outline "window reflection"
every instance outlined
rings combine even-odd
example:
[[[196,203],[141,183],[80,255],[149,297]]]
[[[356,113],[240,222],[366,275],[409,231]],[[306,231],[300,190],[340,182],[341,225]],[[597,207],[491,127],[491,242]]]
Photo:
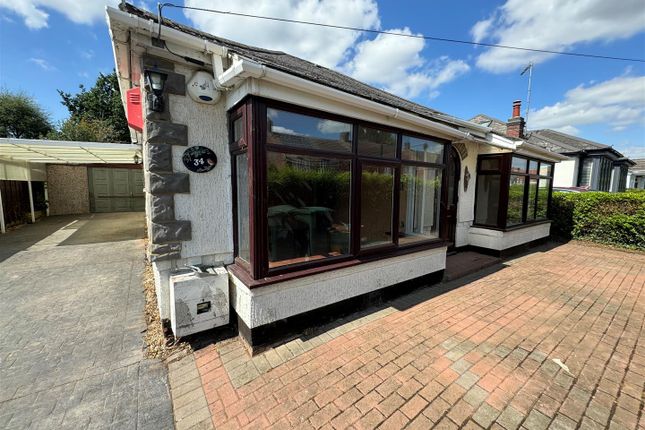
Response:
[[[512,159],[511,172],[522,173],[526,173],[527,169],[527,159],[517,157],[513,157]]]
[[[548,214],[548,201],[551,179],[544,179],[540,178],[539,181],[539,185],[538,189],[537,200],[536,219],[546,219]]]
[[[524,202],[524,197],[526,178],[525,176],[511,175],[510,178],[508,203],[507,222],[507,226],[517,225],[522,223],[522,217]]]
[[[268,209],[267,211],[269,267],[275,267],[337,256],[349,253],[350,235],[350,161],[309,156],[300,156],[271,152],[267,152],[267,165]]]
[[[391,243],[393,242],[392,229],[393,190],[394,184],[394,169],[390,167],[374,166],[363,165],[362,169],[361,180],[361,248],[371,247]]]
[[[476,206],[475,223],[485,225],[497,225],[498,220],[500,185],[500,180],[501,176],[498,174],[490,174],[488,175],[480,175],[477,177],[476,196]]]
[[[404,166],[402,170],[401,179],[399,245],[417,241],[435,238],[439,236],[438,225],[439,221],[441,178],[441,170],[428,167]]]
[[[420,161],[439,164],[443,163],[444,155],[443,157],[444,145],[442,144],[428,139],[424,139],[402,135],[402,149],[401,158],[404,160]]]
[[[237,225],[238,247],[238,256],[247,262],[250,261],[249,206],[248,179],[248,157],[247,152],[239,155],[235,156],[236,170],[237,207]]]
[[[351,152],[352,130],[351,124],[320,118],[269,108],[267,108],[267,144],[285,145],[322,150],[345,152]]]
[[[374,157],[389,158],[394,158],[396,155],[397,135],[394,133],[372,128],[360,126],[358,130],[358,151],[359,155]]]

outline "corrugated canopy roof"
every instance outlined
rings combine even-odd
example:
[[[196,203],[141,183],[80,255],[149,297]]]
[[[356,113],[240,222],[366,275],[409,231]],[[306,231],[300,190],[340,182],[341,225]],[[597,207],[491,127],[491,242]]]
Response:
[[[101,143],[91,142],[63,141],[5,138],[0,138],[0,157],[16,160],[38,163],[79,164],[101,163],[106,164],[133,164],[135,154],[141,157],[141,145],[133,144]]]

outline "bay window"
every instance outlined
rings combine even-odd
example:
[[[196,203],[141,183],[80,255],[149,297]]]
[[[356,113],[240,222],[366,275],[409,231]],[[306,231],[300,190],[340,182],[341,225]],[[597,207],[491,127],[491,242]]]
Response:
[[[505,154],[481,155],[478,160],[476,193],[475,202],[475,225],[503,229],[516,227],[547,219],[552,185],[553,163],[507,153]]]
[[[359,263],[362,258],[385,258],[396,254],[445,245],[439,234],[441,211],[440,199],[447,141],[276,102],[250,97],[229,114],[233,179],[236,265],[244,270],[250,280],[259,280],[335,264]]]

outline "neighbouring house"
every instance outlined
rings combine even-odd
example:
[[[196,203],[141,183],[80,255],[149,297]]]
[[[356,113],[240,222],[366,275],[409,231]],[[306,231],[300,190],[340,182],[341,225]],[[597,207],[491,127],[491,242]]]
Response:
[[[130,144],[100,143],[7,138],[0,138],[0,232],[4,233],[8,227],[27,222],[34,222],[44,215],[64,215],[100,212],[144,211],[143,175],[139,145]]]
[[[597,191],[621,192],[626,190],[628,168],[635,163],[612,147],[554,130],[544,129],[525,132],[524,127],[524,120],[519,113],[520,102],[516,101],[518,112],[506,123],[498,119],[482,114],[470,119],[475,123],[491,127],[497,132],[505,135],[523,138],[532,144],[566,156],[569,158],[560,162],[555,170],[553,180],[553,186],[565,188],[576,187]]]
[[[168,320],[171,314],[170,277],[186,265],[220,265],[228,272],[231,303],[242,338],[251,346],[265,343],[276,328],[312,311],[320,312],[410,281],[441,279],[448,250],[478,249],[500,254],[548,237],[550,226],[548,215],[555,163],[567,157],[518,138],[496,133],[492,127],[475,124],[414,103],[369,86],[344,75],[287,54],[249,46],[220,38],[165,19],[160,27],[156,15],[124,3],[117,9],[108,7],[107,12],[121,90],[134,140],[142,142],[151,257],[161,317]],[[134,107],[143,102],[143,114]]]
[[[634,159],[634,165],[630,166],[628,170],[627,181],[627,188],[636,189],[645,189],[645,159]]]

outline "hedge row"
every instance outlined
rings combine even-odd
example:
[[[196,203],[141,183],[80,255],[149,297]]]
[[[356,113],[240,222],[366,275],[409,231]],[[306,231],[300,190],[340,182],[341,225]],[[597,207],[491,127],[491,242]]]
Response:
[[[553,192],[551,220],[553,220],[551,234],[563,239],[575,239],[586,240],[629,248],[645,250],[645,193],[641,190],[632,190],[622,193],[593,192],[581,193],[573,193]]]

